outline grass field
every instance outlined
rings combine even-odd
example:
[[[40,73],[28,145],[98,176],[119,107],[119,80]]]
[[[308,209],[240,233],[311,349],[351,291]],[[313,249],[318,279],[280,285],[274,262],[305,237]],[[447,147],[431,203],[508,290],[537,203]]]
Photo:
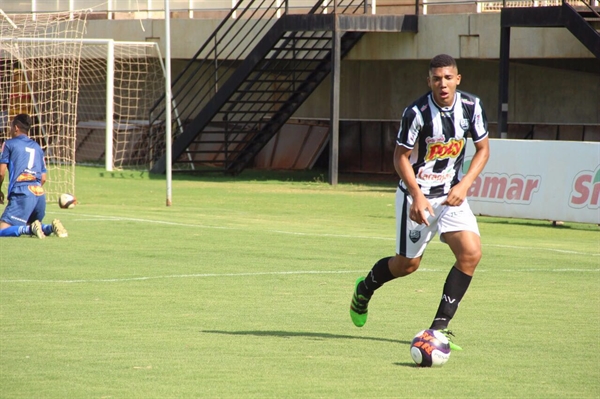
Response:
[[[372,299],[368,324],[360,329],[353,326],[347,312],[355,278],[365,275],[375,261],[394,252],[394,183],[327,185],[321,177],[308,174],[262,176],[259,172],[245,172],[240,178],[175,176],[172,207],[165,207],[165,182],[136,172],[108,173],[100,169],[77,167],[77,196],[81,204],[71,211],[49,204],[46,222],[58,216],[70,232],[68,239],[0,239],[0,398],[600,398],[600,231],[596,225],[573,224],[555,227],[544,221],[480,218],[484,256],[451,327],[464,351],[454,353],[442,369],[415,368],[408,350],[413,335],[429,325],[438,304],[444,279],[453,261],[449,249],[436,238],[427,251],[419,272],[382,287]]]

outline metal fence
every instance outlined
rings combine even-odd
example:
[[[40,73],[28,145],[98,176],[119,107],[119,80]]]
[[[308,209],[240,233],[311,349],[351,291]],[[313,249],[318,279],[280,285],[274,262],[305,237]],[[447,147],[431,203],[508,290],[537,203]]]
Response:
[[[125,14],[131,18],[154,19],[164,19],[164,12],[165,0],[0,0],[0,9],[9,14],[20,13],[41,13],[73,11],[89,9],[101,18],[123,18]],[[389,13],[396,9],[405,13],[410,9],[422,14],[435,13],[437,7],[445,13],[458,12],[465,12],[465,7],[471,12],[483,13],[488,12],[497,12],[504,7],[531,7],[556,6],[561,4],[564,0],[503,0],[497,1],[479,0],[382,0],[380,8],[385,9],[385,13]],[[206,13],[228,11],[235,7],[237,0],[169,0],[169,7],[171,11],[181,17],[196,18],[206,17]],[[288,0],[288,6],[291,11],[295,9],[310,9],[314,4],[314,0]],[[599,7],[600,0],[585,0],[593,7]],[[572,5],[585,4],[577,0],[566,0]],[[373,13],[376,13],[377,2],[372,0]],[[324,8],[334,0],[323,0]],[[285,0],[278,0],[282,5]]]

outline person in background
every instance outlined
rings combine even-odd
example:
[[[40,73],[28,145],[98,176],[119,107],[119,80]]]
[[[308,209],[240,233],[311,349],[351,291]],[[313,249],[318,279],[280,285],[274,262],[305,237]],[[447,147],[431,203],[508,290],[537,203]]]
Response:
[[[11,138],[3,142],[0,154],[0,204],[4,204],[5,198],[9,201],[0,218],[0,237],[18,237],[22,235],[34,236],[42,239],[53,233],[60,238],[68,237],[68,233],[59,219],[54,219],[50,225],[41,223],[45,215],[46,205],[46,197],[43,186],[47,177],[47,172],[42,148],[28,136],[32,123],[31,117],[27,114],[17,114],[11,122]],[[8,172],[9,177],[8,182],[7,197],[2,190],[2,186]]]

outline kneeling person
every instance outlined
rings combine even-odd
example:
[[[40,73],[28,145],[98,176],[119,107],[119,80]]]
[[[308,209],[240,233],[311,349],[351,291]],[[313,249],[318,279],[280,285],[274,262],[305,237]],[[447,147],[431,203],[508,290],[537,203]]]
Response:
[[[28,136],[32,123],[30,115],[25,114],[18,114],[11,123],[11,134],[12,138],[3,143],[0,153],[0,204],[4,203],[5,196],[1,189],[8,170],[9,174],[7,197],[8,203],[0,219],[0,237],[17,237],[23,235],[35,236],[41,239],[53,233],[62,238],[69,236],[67,231],[59,220],[55,219],[50,225],[41,223],[45,215],[46,205],[46,197],[43,186],[47,177],[47,172],[42,148]]]

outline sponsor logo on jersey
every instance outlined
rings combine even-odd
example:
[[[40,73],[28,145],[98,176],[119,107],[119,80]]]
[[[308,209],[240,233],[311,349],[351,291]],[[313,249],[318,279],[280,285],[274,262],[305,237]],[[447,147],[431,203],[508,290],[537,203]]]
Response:
[[[455,174],[455,170],[451,167],[439,173],[431,172],[427,172],[426,168],[420,168],[416,175],[417,180],[421,183],[421,182],[436,183],[444,183],[450,181],[454,178]]]
[[[485,127],[484,122],[481,116],[481,114],[476,114],[475,117],[474,125],[478,134],[481,136],[486,134],[487,132]]]
[[[36,180],[36,176],[28,173],[22,173],[17,177],[16,182],[37,181]]]
[[[444,143],[445,139],[446,138],[442,135],[438,136],[432,137],[427,137],[426,136],[425,141],[429,146],[429,144],[438,143]]]
[[[460,139],[451,139],[446,143],[434,143],[428,144],[427,151],[425,157],[425,161],[428,162],[435,160],[451,158],[455,158],[459,156],[462,151],[464,147],[464,140]]]
[[[472,105],[476,104],[474,102],[464,98],[461,98],[461,102],[468,105]]]
[[[569,200],[569,207],[580,209],[586,207],[593,209],[598,209],[600,206],[600,164],[594,172],[587,170],[579,172],[575,177],[572,184]]]

